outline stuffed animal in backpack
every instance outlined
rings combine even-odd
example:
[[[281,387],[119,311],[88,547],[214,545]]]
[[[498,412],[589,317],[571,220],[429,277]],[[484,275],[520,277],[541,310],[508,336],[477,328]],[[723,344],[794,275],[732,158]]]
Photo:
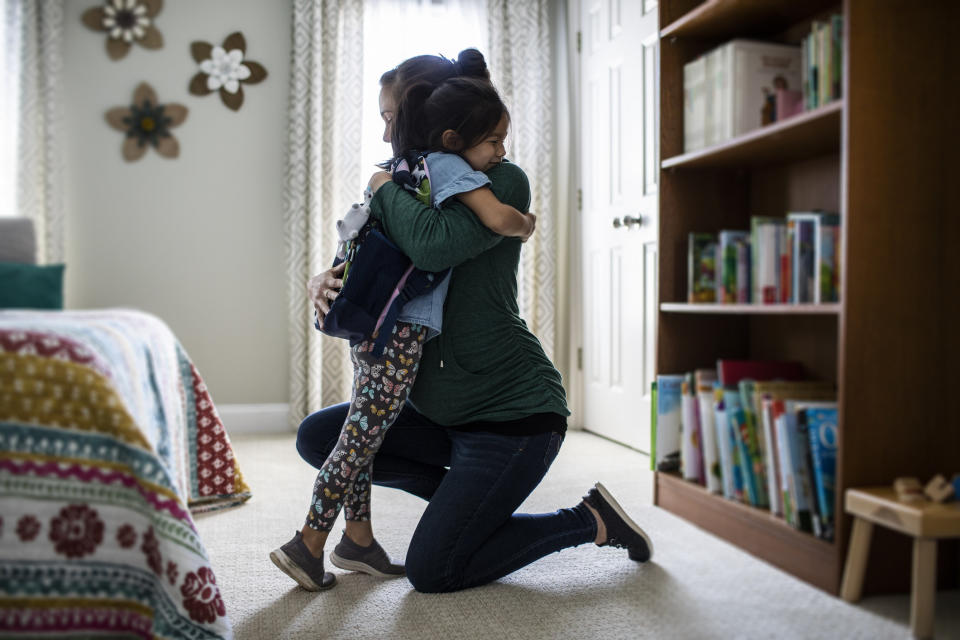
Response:
[[[370,203],[372,199],[372,195],[368,189],[364,194],[365,198],[363,203],[353,203],[345,215],[343,219],[337,221],[336,226],[339,239],[337,257],[341,259],[345,259],[346,251],[346,246],[349,241],[357,238],[360,231],[367,222],[370,214]]]

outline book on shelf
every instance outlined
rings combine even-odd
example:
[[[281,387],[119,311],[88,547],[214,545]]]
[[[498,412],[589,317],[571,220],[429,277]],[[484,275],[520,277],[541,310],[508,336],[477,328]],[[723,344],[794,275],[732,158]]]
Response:
[[[817,304],[839,302],[841,222],[838,214],[820,211],[788,212],[785,218],[766,216],[751,216],[750,231],[728,229],[717,232],[692,232],[688,233],[687,280],[687,302],[703,302],[769,304]]]
[[[777,515],[783,514],[783,488],[781,484],[780,447],[774,426],[773,405],[774,400],[792,399],[797,400],[830,400],[836,397],[835,386],[831,383],[816,381],[768,381],[753,383],[753,404],[759,413],[759,429],[763,436],[763,447],[765,459],[768,496],[771,512]]]
[[[765,506],[765,500],[760,483],[760,478],[757,477],[753,454],[750,450],[750,440],[746,415],[739,393],[736,389],[726,389],[724,393],[724,402],[729,423],[734,440],[735,463],[744,489],[743,493],[747,503],[756,506]]]
[[[751,301],[755,303],[771,304],[780,302],[780,283],[781,253],[785,252],[786,232],[786,220],[782,218],[763,216],[752,216],[751,221],[751,243],[753,272]]]
[[[696,390],[694,382],[694,372],[683,375],[681,386],[681,447],[680,454],[682,478],[702,483],[704,482],[700,422],[698,414]]]
[[[681,408],[683,375],[671,375],[659,374],[656,380],[656,414],[655,429],[652,430],[651,457],[655,471],[678,471],[680,467],[681,425],[682,412]]]
[[[835,484],[836,470],[837,404],[833,401],[825,403],[803,403],[797,405],[798,422],[805,425],[809,441],[815,500],[815,511],[820,523],[820,538],[833,539],[834,523]]]
[[[838,256],[840,233],[840,218],[837,214],[819,211],[809,212],[788,212],[787,217],[787,234],[791,267],[791,303],[816,303],[837,302],[839,298],[839,267]]]
[[[805,379],[804,367],[801,363],[792,361],[750,360],[718,359],[717,364],[717,370],[718,380],[721,386],[727,389],[737,389],[741,379],[751,379],[757,381],[768,381],[775,380],[796,381]]]
[[[741,245],[749,241],[749,235],[747,231],[739,230],[720,230],[718,240],[718,256],[717,261],[719,272],[717,279],[718,287],[718,302],[732,304],[738,302],[738,293],[742,288],[738,281],[741,249]]]
[[[714,388],[716,381],[716,372],[712,369],[697,369],[694,373],[697,403],[697,409],[701,436],[705,486],[711,493],[721,493],[723,489],[723,481],[719,449],[719,441],[715,424]]]
[[[716,281],[717,238],[715,234],[691,232],[688,236],[688,302],[695,303],[716,302]]]
[[[706,99],[708,87],[706,85],[706,66],[705,57],[700,56],[683,67],[684,122],[684,151],[691,151],[703,148],[706,144]]]
[[[720,464],[722,490],[724,497],[733,500],[742,500],[742,483],[736,463],[735,454],[735,441],[726,412],[723,389],[715,382],[713,403],[714,413],[714,424],[716,432]]]
[[[802,71],[801,48],[797,46],[743,39],[735,39],[709,51],[684,65],[683,70],[684,102],[684,151],[689,152],[720,143],[776,121],[778,111],[786,112],[793,103],[777,106],[777,91],[801,91],[801,75]],[[792,93],[789,99],[796,100]]]
[[[826,20],[814,20],[811,24],[811,31],[801,40],[802,78],[805,109],[815,109],[842,97],[843,20],[841,14],[834,14]]]

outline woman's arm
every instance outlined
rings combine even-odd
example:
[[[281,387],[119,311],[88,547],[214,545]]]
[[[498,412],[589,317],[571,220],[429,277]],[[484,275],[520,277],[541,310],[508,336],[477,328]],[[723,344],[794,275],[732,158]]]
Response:
[[[499,235],[511,237],[519,237],[525,241],[529,238],[535,228],[535,217],[531,214],[522,213],[512,206],[500,202],[486,186],[468,192],[457,194],[457,198],[469,207],[485,226]]]
[[[459,264],[476,256],[500,242],[504,238],[487,228],[467,206],[460,202],[449,202],[441,212],[411,197],[401,186],[389,182],[378,188],[371,202],[371,214],[381,221],[388,235],[411,259],[418,268],[435,271]],[[529,207],[530,197],[529,184],[525,174],[518,166],[508,162],[503,162],[486,173],[491,180],[492,192],[496,199],[523,212]]]

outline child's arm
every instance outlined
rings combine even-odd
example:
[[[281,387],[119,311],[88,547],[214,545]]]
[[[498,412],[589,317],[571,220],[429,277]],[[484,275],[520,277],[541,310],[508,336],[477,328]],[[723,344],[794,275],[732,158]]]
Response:
[[[526,241],[534,231],[535,225],[535,215],[522,213],[514,207],[500,202],[489,188],[483,187],[468,192],[457,194],[457,198],[472,210],[486,227],[500,235],[510,237],[519,237]]]

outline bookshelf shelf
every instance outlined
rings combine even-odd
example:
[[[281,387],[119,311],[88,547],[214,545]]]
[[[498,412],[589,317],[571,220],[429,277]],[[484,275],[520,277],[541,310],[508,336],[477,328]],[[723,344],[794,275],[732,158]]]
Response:
[[[661,162],[664,169],[707,167],[715,168],[726,167],[757,166],[785,163],[837,152],[840,147],[841,117],[844,105],[842,99],[780,122],[753,131],[718,145],[668,158]]]
[[[851,522],[841,508],[846,488],[889,484],[897,476],[929,477],[958,465],[960,434],[949,398],[960,385],[960,344],[949,330],[960,318],[960,301],[945,293],[940,283],[960,281],[960,253],[953,250],[960,233],[960,218],[949,215],[953,184],[944,177],[944,160],[956,155],[956,84],[942,81],[956,72],[944,51],[952,50],[951,25],[960,24],[960,3],[942,0],[923,10],[910,0],[660,0],[659,101],[658,248],[656,374],[678,374],[713,365],[719,358],[799,361],[814,378],[836,383],[838,410],[835,489],[835,542],[827,542],[796,530],[766,511],[731,501],[671,474],[655,474],[655,503],[809,583],[838,595]],[[747,37],[796,44],[810,32],[811,24],[835,13],[843,14],[841,100],[706,149],[684,154],[684,65],[728,40]],[[731,305],[686,303],[688,234],[749,227],[750,217],[820,209],[840,214],[839,262],[841,302],[821,305]],[[909,590],[909,563],[890,560],[910,556],[903,540],[875,538],[864,584],[871,593]],[[941,554],[943,586],[956,584],[957,545],[947,545]]]
[[[835,544],[794,529],[768,511],[725,499],[719,495],[710,493],[700,485],[684,480],[678,474],[657,472],[655,501],[660,506],[704,529],[738,546],[747,548],[760,558],[825,590],[832,591],[838,551]]]
[[[715,39],[753,36],[759,33],[769,33],[784,29],[813,13],[836,4],[836,0],[823,0],[812,2],[798,2],[794,0],[708,0],[673,21],[661,30],[661,38],[680,37],[699,39]]]
[[[798,315],[812,314],[829,315],[840,314],[841,307],[839,303],[821,304],[725,304],[711,303],[661,303],[660,307],[661,311],[672,313],[717,314]]]

